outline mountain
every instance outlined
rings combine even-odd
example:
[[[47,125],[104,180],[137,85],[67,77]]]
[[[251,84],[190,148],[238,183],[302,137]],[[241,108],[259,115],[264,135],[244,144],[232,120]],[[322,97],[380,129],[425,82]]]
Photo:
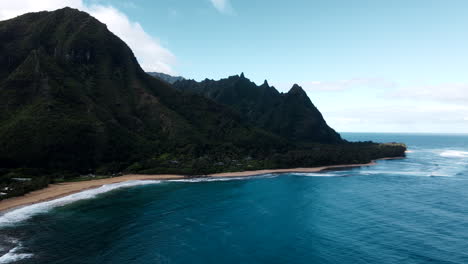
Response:
[[[262,85],[258,86],[247,78],[243,74],[237,75],[217,81],[205,79],[204,81],[198,82],[191,80],[179,80],[172,85],[182,91],[186,91],[200,94],[217,102],[228,106],[238,113],[247,121],[251,124],[257,126],[295,142],[312,142],[337,144],[338,143],[344,143],[339,134],[329,127],[320,112],[313,104],[303,89],[296,84],[286,93],[279,93],[274,87],[270,86],[266,80]]]
[[[14,190],[1,198],[22,194],[54,182],[88,173],[107,175],[117,173],[175,173],[195,175],[217,172],[355,163],[365,163],[377,158],[400,156],[404,155],[405,146],[398,144],[380,144],[369,142],[350,143],[342,140],[326,123],[300,87],[295,86],[287,94],[280,94],[266,83],[258,88],[242,75],[228,78],[219,82],[206,81],[201,84],[191,81],[178,81],[172,86],[168,83],[145,73],[139,65],[133,53],[125,43],[108,30],[106,26],[86,13],[69,8],[48,12],[29,13],[0,23],[0,118],[0,188]],[[209,92],[192,92],[205,87]],[[32,179],[28,181],[16,180],[24,177]]]
[[[286,142],[275,136],[243,123],[236,114],[226,108],[200,96],[184,94],[170,87],[167,83],[147,75],[139,66],[132,52],[125,43],[109,31],[106,26],[86,13],[70,8],[66,8],[51,12],[30,13],[0,23],[0,64],[6,66],[0,68],[0,161],[6,167],[35,167],[70,168],[87,171],[103,163],[114,162],[127,163],[167,152],[180,152],[189,155],[205,155],[227,142],[231,143],[227,150],[237,151],[262,146],[266,150],[280,146],[275,141]]]
[[[150,75],[157,78],[170,84],[172,84],[178,81],[185,80],[183,77],[179,76],[174,76],[163,73],[155,72],[146,72]]]

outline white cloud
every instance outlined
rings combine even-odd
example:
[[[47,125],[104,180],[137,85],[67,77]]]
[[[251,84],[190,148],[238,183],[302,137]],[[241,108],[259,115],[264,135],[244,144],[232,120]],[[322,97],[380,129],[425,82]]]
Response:
[[[232,6],[230,4],[229,0],[210,0],[210,1],[215,8],[220,12],[226,14],[232,14],[233,12]]]
[[[445,102],[459,104],[466,104],[468,101],[468,84],[464,83],[450,83],[448,84],[436,85],[416,87],[410,87],[402,88],[390,94],[391,96],[399,98],[404,98],[422,100],[427,100]]]
[[[394,82],[379,78],[355,78],[351,79],[334,81],[318,81],[302,82],[301,84],[305,90],[314,91],[341,91],[352,88],[373,88],[377,89],[382,88],[391,88],[397,86]]]
[[[132,49],[139,61],[142,67],[147,71],[157,71],[172,74],[174,73],[171,66],[175,62],[175,58],[170,51],[160,45],[160,43],[145,32],[139,23],[130,21],[125,15],[113,7],[107,6],[94,5],[89,8],[89,13],[108,25],[108,28],[114,33],[125,41]]]
[[[415,132],[466,133],[468,129],[468,83],[456,83],[437,85],[407,85],[403,86],[397,82],[382,78],[355,78],[338,80],[298,82],[308,93],[315,105],[319,108],[328,124],[338,131],[381,132]],[[289,91],[291,84],[275,83],[283,91]]]
[[[108,29],[122,39],[133,51],[143,69],[147,71],[157,71],[170,74],[174,74],[172,67],[175,63],[175,56],[167,49],[160,44],[158,40],[149,35],[141,26],[138,22],[131,21],[126,15],[115,8],[111,6],[106,6],[98,4],[88,5],[82,0],[19,0],[15,1],[7,0],[0,0],[0,20],[8,19],[29,12],[34,12],[46,10],[50,11],[65,7],[66,6],[79,9],[88,13],[107,25]]]
[[[446,133],[455,132],[459,133],[468,131],[468,121],[467,123],[468,110],[468,106],[457,106],[449,104],[421,103],[416,104],[414,103],[390,102],[386,105],[377,106],[347,107],[330,111],[324,114],[329,125],[340,131],[384,132],[442,132]]]

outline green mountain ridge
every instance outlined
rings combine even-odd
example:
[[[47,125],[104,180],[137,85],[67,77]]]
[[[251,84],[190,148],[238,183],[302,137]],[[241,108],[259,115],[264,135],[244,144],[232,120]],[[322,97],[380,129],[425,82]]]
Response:
[[[335,144],[344,142],[338,133],[328,126],[322,115],[319,111],[313,104],[303,89],[296,84],[286,93],[280,93],[273,87],[269,86],[266,80],[262,85],[258,86],[247,78],[243,74],[237,75],[217,81],[207,79],[201,82],[197,82],[193,80],[179,80],[172,85],[179,90],[191,92],[205,96],[217,102],[228,106],[238,113],[247,121],[253,125],[257,126],[295,142],[304,143],[310,142]]]
[[[372,159],[404,155],[405,146],[396,144],[386,145],[368,142],[354,143],[343,141],[335,131],[328,127],[320,113],[299,86],[282,95],[267,84],[251,89],[252,83],[242,75],[220,81],[233,89],[209,89],[213,94],[198,93],[181,88],[182,81],[176,82],[173,88],[169,83],[150,76],[141,69],[133,53],[126,44],[107,29],[106,25],[84,12],[69,8],[48,12],[29,13],[0,23],[0,65],[6,65],[0,68],[0,186],[15,190],[4,197],[17,195],[42,187],[52,182],[90,173],[104,174],[127,173],[175,173],[197,175],[216,172],[368,162]],[[18,182],[13,179],[28,176],[32,181]],[[220,83],[206,81],[207,86],[217,87]],[[196,88],[201,84],[186,81]]]

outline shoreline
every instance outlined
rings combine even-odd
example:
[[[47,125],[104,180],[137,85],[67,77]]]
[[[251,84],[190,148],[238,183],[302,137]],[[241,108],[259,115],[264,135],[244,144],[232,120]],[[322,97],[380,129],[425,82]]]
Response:
[[[131,174],[115,177],[85,181],[51,184],[47,187],[42,189],[30,192],[22,196],[14,197],[0,201],[0,216],[4,213],[21,207],[57,199],[76,193],[91,189],[97,188],[107,184],[112,184],[137,180],[174,180],[183,179],[206,178],[220,178],[256,176],[266,174],[297,173],[319,172],[329,170],[351,168],[377,165],[376,160],[363,164],[356,164],[334,165],[316,167],[304,168],[278,169],[271,169],[248,171],[234,172],[218,173],[205,175],[193,176],[170,174],[147,175],[143,174]],[[400,159],[405,157],[393,157],[391,158],[383,158],[378,160]]]

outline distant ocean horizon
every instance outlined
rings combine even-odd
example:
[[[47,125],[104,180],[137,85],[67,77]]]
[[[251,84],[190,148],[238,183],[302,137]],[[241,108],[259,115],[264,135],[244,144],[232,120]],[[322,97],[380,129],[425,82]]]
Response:
[[[405,159],[378,161],[378,165],[313,173],[270,174],[246,178],[181,180],[175,181],[138,181],[122,183],[85,191],[62,199],[25,207],[8,215],[0,216],[0,263],[94,264],[103,263],[362,263],[468,263],[468,134],[402,133],[372,133],[342,132],[342,137],[350,141],[403,142],[407,144],[409,151]]]
[[[468,135],[468,133],[464,133],[442,132],[363,132],[349,131],[345,132],[341,131],[336,131],[346,139],[348,139],[352,141],[353,135],[357,134],[361,134],[358,136],[363,136],[372,135],[376,136],[381,135],[386,135],[390,134],[397,135],[411,135],[415,136],[420,135],[431,135],[442,136],[446,136],[455,135],[453,136],[462,135]]]

